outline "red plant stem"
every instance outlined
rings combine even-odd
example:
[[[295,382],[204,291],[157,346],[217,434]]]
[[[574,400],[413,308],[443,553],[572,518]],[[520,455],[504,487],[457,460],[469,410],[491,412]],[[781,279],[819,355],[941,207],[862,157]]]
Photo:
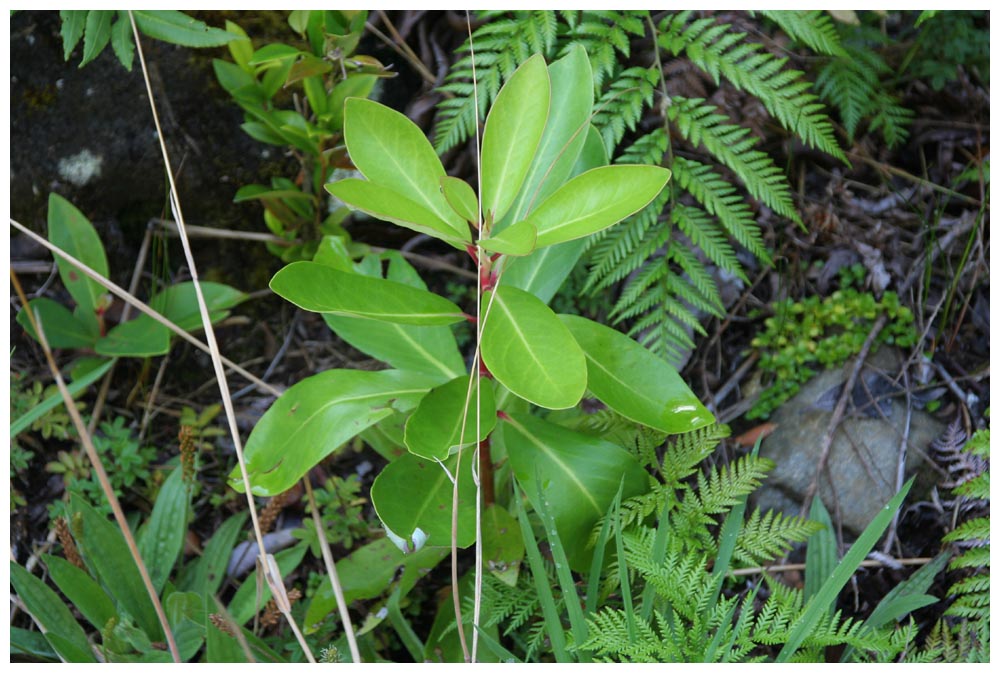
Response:
[[[494,479],[493,467],[490,448],[490,437],[488,436],[479,443],[479,478],[481,486],[482,500],[484,508],[494,504],[495,500]]]

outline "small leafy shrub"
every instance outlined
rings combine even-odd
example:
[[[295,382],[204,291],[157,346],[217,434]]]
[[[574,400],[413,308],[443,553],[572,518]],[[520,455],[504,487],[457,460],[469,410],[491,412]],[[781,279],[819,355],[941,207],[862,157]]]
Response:
[[[763,391],[746,418],[766,418],[778,407],[797,392],[801,386],[815,375],[818,367],[829,368],[838,366],[859,352],[877,317],[884,312],[890,320],[877,337],[877,343],[897,345],[902,348],[911,347],[916,341],[912,310],[900,304],[895,292],[886,292],[879,301],[869,292],[862,292],[842,282],[843,287],[824,299],[814,295],[798,302],[788,299],[774,303],[774,315],[765,319],[764,330],[751,341],[752,347],[758,349],[761,355],[758,367],[765,378]],[[857,275],[853,270],[842,274],[842,280]]]
[[[286,262],[313,258],[321,236],[346,234],[340,225],[349,210],[342,206],[328,210],[326,193],[323,188],[337,170],[351,168],[343,141],[344,103],[347,97],[369,95],[378,78],[394,76],[374,58],[353,53],[365,28],[368,11],[300,10],[291,12],[288,23],[306,45],[306,49],[275,41],[256,48],[252,40],[237,24],[227,21],[227,31],[238,37],[227,45],[234,62],[215,59],[213,64],[218,81],[245,113],[244,131],[258,141],[287,150],[297,159],[300,169],[296,178],[275,177],[269,185],[250,184],[239,188],[235,202],[259,201],[264,208],[264,221],[268,229],[290,245],[267,244],[270,251]],[[291,100],[288,91],[296,91]]]
[[[990,48],[989,13],[981,10],[963,11],[928,10],[921,13],[914,26],[915,38],[907,56],[909,63],[908,72],[912,77],[929,80],[933,90],[940,90],[958,78],[959,68],[964,68],[989,85]]]
[[[99,427],[100,432],[93,436],[94,446],[105,465],[114,467],[108,470],[108,476],[116,495],[120,497],[128,490],[142,492],[149,486],[151,477],[151,464],[156,459],[157,450],[154,446],[142,445],[125,424],[125,419],[117,415],[113,420],[102,422]],[[80,496],[91,506],[107,516],[111,513],[111,509],[85,455],[80,451],[69,452],[60,450],[55,461],[49,462],[45,467],[47,472],[63,475],[66,492],[66,498],[50,503],[49,512],[51,520],[67,516],[67,500],[74,495]]]
[[[329,478],[323,488],[315,489],[314,494],[327,540],[330,544],[339,545],[350,550],[357,541],[364,539],[369,533],[369,526],[363,515],[366,499],[360,495],[361,488],[360,479],[356,473],[345,479],[335,475]],[[307,526],[309,533],[305,533],[303,539],[315,537],[310,522]],[[307,512],[312,510],[307,504]]]

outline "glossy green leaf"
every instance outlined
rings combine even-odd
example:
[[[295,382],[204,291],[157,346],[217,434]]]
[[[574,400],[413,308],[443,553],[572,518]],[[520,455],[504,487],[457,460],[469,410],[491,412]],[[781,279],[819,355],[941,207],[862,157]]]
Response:
[[[607,511],[624,477],[623,499],[644,493],[648,488],[648,476],[632,455],[618,446],[597,438],[572,431],[528,414],[515,413],[510,415],[510,421],[498,425],[515,476],[534,506],[537,492],[536,477],[541,480],[541,487],[572,567],[581,571],[588,569],[592,551],[587,550],[586,542],[594,525]]]
[[[517,195],[529,169],[542,136],[549,113],[550,87],[548,72],[544,59],[540,54],[536,54],[521,65],[501,88],[487,117],[483,133],[481,159],[481,194],[484,217],[495,222],[502,219]]]
[[[99,580],[118,605],[132,615],[139,627],[153,640],[161,640],[163,636],[160,624],[143,580],[121,532],[116,525],[97,512],[75,494],[71,499],[71,509],[81,515],[82,533],[77,542],[86,560],[95,570]]]
[[[254,66],[265,65],[288,59],[294,59],[304,54],[300,49],[283,43],[270,43],[256,50],[247,64]]]
[[[442,466],[433,461],[406,454],[386,466],[375,480],[371,489],[372,504],[386,529],[405,542],[410,549],[418,549],[422,546],[447,546],[451,545],[453,483]],[[463,549],[475,542],[475,502],[476,492],[470,472],[470,452],[466,451],[442,462],[454,477],[457,458],[462,455],[461,472],[459,476],[458,524],[457,544]]]
[[[90,10],[87,16],[84,35],[84,47],[82,59],[79,67],[82,67],[96,58],[104,49],[111,37],[111,22],[115,12],[108,10]]]
[[[388,592],[395,581],[404,597],[419,579],[450,554],[449,548],[427,547],[406,555],[388,538],[380,538],[358,549],[335,564],[346,602],[375,598]],[[308,634],[316,631],[325,617],[336,609],[336,601],[329,581],[323,581],[308,605],[304,621],[304,631]],[[400,567],[404,568],[397,578],[397,572]]]
[[[104,277],[108,277],[108,264],[104,249],[96,230],[82,213],[68,201],[57,194],[51,193],[48,204],[48,238],[51,243],[82,262]],[[81,310],[80,317],[91,325],[94,333],[98,332],[96,310],[106,305],[105,292],[101,285],[85,276],[59,255],[55,257],[61,280]]]
[[[288,389],[262,416],[247,440],[244,452],[252,490],[258,496],[273,496],[288,489],[309,470],[359,432],[396,412],[412,409],[432,385],[424,375],[396,370],[374,371],[350,370],[331,370],[307,378]],[[241,493],[245,489],[238,466],[230,473],[230,485]]]
[[[37,341],[37,336],[30,323],[26,310],[33,310],[40,321],[50,348],[86,348],[92,346],[98,335],[97,331],[91,331],[92,326],[78,319],[64,306],[48,298],[39,297],[29,301],[27,309],[23,308],[17,313],[16,320],[24,329],[26,333]]]
[[[390,186],[404,197],[433,213],[450,227],[454,236],[465,237],[468,225],[450,207],[440,189],[440,179],[446,175],[439,158],[422,131],[404,115],[381,104],[364,98],[351,97],[345,103],[344,137],[351,159],[360,172],[369,180],[381,186]]]
[[[84,571],[63,558],[43,554],[42,558],[52,580],[59,589],[90,623],[96,629],[100,630],[105,628],[109,620],[117,616],[117,610],[107,593]]]
[[[56,593],[43,582],[15,562],[10,561],[10,581],[16,593],[32,615],[46,631],[47,640],[65,661],[72,663],[97,663],[92,654],[86,635],[69,610]],[[50,634],[62,636],[57,640],[49,636]]]
[[[87,10],[60,10],[61,25],[60,32],[63,43],[64,59],[68,61],[73,51],[83,34],[88,12]]]
[[[470,223],[477,223],[479,219],[479,204],[475,192],[469,184],[460,178],[445,176],[440,179],[442,192],[447,202],[458,215]]]
[[[509,223],[523,220],[533,206],[537,205],[564,183],[569,176],[586,140],[590,117],[593,107],[593,81],[591,65],[584,48],[575,44],[564,57],[550,64],[548,69],[551,85],[551,100],[555,102],[550,107],[544,131],[520,191],[506,218]]]
[[[196,48],[222,46],[239,37],[231,33],[212,27],[181,12],[173,10],[134,10],[133,12],[137,26],[143,33],[156,39],[178,45]]]
[[[110,329],[105,336],[98,339],[94,346],[95,351],[99,354],[111,357],[150,357],[166,354],[170,348],[170,330],[146,315],[142,314],[136,318],[120,324]]]
[[[537,230],[532,222],[525,220],[505,228],[498,234],[489,238],[478,240],[479,246],[491,252],[514,256],[522,256],[531,253],[535,248],[537,236]]]
[[[328,125],[329,129],[338,131],[343,129],[345,100],[350,97],[368,97],[377,79],[374,75],[353,74],[336,85],[329,94],[326,108],[331,116]]]
[[[302,261],[287,265],[272,278],[270,286],[275,293],[303,309],[316,312],[415,325],[446,325],[465,320],[465,315],[457,305],[438,295],[396,282],[340,271],[322,264]]]
[[[525,553],[524,543],[518,521],[503,507],[494,503],[488,506],[482,514],[483,563],[486,569],[503,582],[512,587],[516,585],[518,575]]]
[[[137,542],[140,553],[143,558],[154,586],[158,592],[162,590],[183,548],[187,529],[187,518],[192,485],[184,482],[181,468],[175,468],[163,484],[156,498],[147,524]]]
[[[11,439],[15,437],[29,427],[33,423],[51,410],[65,403],[60,392],[56,389],[39,404],[11,423],[10,430]],[[89,386],[106,373],[114,361],[110,359],[84,375],[67,386],[72,397]]]
[[[790,626],[786,641],[776,658],[778,663],[786,662],[792,657],[815,626],[828,612],[829,605],[836,601],[840,592],[853,575],[886,530],[913,484],[912,477],[874,518],[847,552],[817,593],[805,607],[798,619]]]
[[[431,390],[421,401],[406,423],[404,441],[410,453],[423,458],[434,460],[444,460],[456,450],[479,442],[491,432],[496,422],[496,408],[491,381],[482,380],[477,392],[476,386],[470,387],[470,376],[466,375],[454,379]],[[477,400],[479,416],[477,423]]]
[[[325,185],[327,191],[351,207],[379,219],[434,237],[462,250],[471,242],[467,225],[463,223],[464,231],[450,225],[433,212],[395,189],[368,181],[355,179],[347,179]]]
[[[246,577],[227,607],[235,623],[242,626],[250,620],[259,608],[263,608],[273,595],[266,581],[261,582],[262,589],[258,606],[257,585],[257,568]],[[273,555],[283,579],[292,573],[301,563],[308,549],[308,544],[301,543]]]
[[[483,298],[485,321],[482,334],[482,357],[493,376],[513,393],[539,406],[551,409],[571,408],[581,400],[587,384],[587,365],[583,352],[568,330],[550,309],[537,298],[517,288],[502,285],[494,292],[485,292]]]
[[[442,383],[462,374],[466,368],[451,329],[446,326],[429,326],[407,325],[325,314],[323,319],[342,339],[359,350],[396,368],[415,371],[433,377],[435,383]],[[426,286],[416,271],[398,252],[388,251],[379,257],[389,260],[386,279],[426,291]],[[353,270],[350,257],[340,238],[326,237],[315,257],[316,261],[341,270]],[[382,267],[380,263],[372,273],[377,275]]]
[[[172,285],[152,297],[149,302],[150,306],[183,329],[190,331],[197,330],[203,326],[201,315],[193,283],[189,281]],[[247,298],[246,294],[229,286],[220,283],[201,281],[200,285],[205,302],[210,314],[210,319],[214,323],[228,316],[228,309],[237,305]]]
[[[529,256],[510,260],[504,274],[504,283],[519,288],[537,296],[545,303],[549,303],[577,263],[587,244],[586,238],[537,249]],[[587,131],[584,145],[572,170],[572,174],[578,174],[596,167],[607,165],[608,161],[607,153],[600,134],[591,124]]]
[[[689,432],[713,422],[713,415],[705,408],[672,366],[627,336],[614,329],[579,316],[559,315],[560,319],[568,328],[586,356],[588,374],[587,385],[594,395],[612,409],[629,419],[670,434]]]
[[[226,19],[225,24],[225,31],[234,36],[227,44],[227,48],[232,56],[235,64],[241,68],[245,68],[249,63],[254,51],[252,41],[244,30],[236,23]]]
[[[532,211],[529,217],[538,230],[537,248],[587,236],[611,226],[640,210],[656,197],[669,180],[670,170],[656,166],[640,165],[615,165],[592,169],[570,180]]]

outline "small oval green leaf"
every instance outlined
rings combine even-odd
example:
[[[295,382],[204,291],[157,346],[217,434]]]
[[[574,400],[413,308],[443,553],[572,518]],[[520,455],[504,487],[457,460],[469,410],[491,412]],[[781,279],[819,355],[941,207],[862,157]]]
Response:
[[[270,287],[276,293],[299,307],[310,311],[414,325],[446,325],[465,320],[465,314],[455,304],[433,293],[391,281],[345,272],[314,262],[303,261],[290,264],[279,271],[271,280]]]
[[[388,187],[368,181],[355,179],[346,179],[325,186],[328,192],[341,200],[349,206],[375,217],[441,240],[461,250],[471,241],[468,231],[468,226],[463,222],[464,231],[447,223],[436,214],[419,203]]]
[[[475,192],[469,184],[460,178],[446,176],[441,178],[441,189],[448,203],[459,216],[471,223],[479,223],[479,205]]]
[[[385,467],[373,483],[371,490],[372,504],[385,527],[408,545],[411,551],[416,551],[421,545],[443,547],[451,544],[453,484],[447,473],[456,476],[457,455],[442,463],[448,472],[434,461],[405,454]],[[476,490],[469,472],[470,456],[463,456],[459,481],[458,526],[457,545],[463,549],[475,542],[475,506]]]
[[[492,222],[501,220],[515,199],[530,167],[548,118],[550,101],[550,86],[548,72],[543,57],[539,53],[523,63],[502,87],[487,117],[482,140],[481,165],[482,180],[481,193],[484,213],[492,213]]]
[[[538,230],[537,248],[587,236],[609,227],[642,209],[659,194],[670,178],[670,171],[662,167],[642,165],[615,165],[592,169],[568,181],[528,215]]]
[[[444,460],[455,450],[481,441],[491,432],[496,422],[496,408],[492,384],[488,381],[480,381],[480,385],[470,387],[469,375],[454,378],[445,384],[431,390],[421,401],[406,423],[404,434],[404,441],[409,452],[419,457],[435,460]],[[477,399],[478,403],[478,422],[477,417]]]
[[[513,287],[501,285],[495,292],[486,292],[483,297],[485,320],[482,332],[482,357],[493,376],[513,393],[539,406],[551,409],[569,408],[578,403],[586,389],[587,379],[586,359],[583,352],[568,330],[550,309],[533,295]]]
[[[503,229],[498,235],[478,241],[479,246],[491,252],[514,256],[525,256],[534,250],[537,237],[537,232],[534,224],[527,220],[523,220]]]
[[[712,423],[715,418],[701,403],[672,366],[627,336],[614,329],[581,317],[572,315],[559,315],[560,319],[567,326],[586,356],[588,373],[588,387],[594,395],[608,406],[627,418],[670,434],[688,432]]]

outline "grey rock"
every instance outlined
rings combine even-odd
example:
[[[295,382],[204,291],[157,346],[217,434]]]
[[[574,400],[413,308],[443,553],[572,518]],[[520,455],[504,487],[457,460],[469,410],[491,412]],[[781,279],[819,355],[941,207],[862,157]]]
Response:
[[[874,390],[876,396],[894,393],[895,387],[887,382],[898,369],[898,357],[894,350],[884,347],[866,361],[846,412],[835,434],[828,460],[828,469],[820,481],[820,495],[831,514],[839,517],[846,530],[858,535],[895,493],[897,465],[907,415],[905,396],[898,393],[891,397],[872,400],[866,390]],[[822,440],[832,416],[832,409],[846,378],[845,368],[841,367],[820,373],[774,413],[770,419],[778,428],[762,443],[761,455],[773,460],[776,466],[754,499],[758,507],[798,514],[806,491],[813,479],[819,462]],[[905,466],[906,478],[919,471],[923,462],[922,455],[945,426],[922,410],[913,408],[911,415]]]

